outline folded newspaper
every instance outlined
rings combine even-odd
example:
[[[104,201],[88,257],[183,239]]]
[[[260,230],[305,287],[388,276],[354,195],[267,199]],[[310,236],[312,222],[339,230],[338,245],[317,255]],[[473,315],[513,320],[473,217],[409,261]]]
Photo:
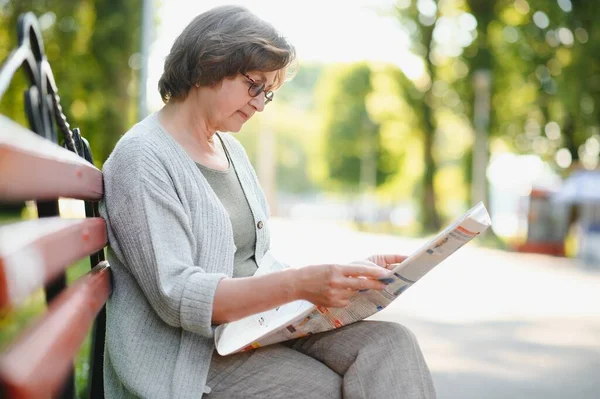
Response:
[[[218,326],[215,331],[215,346],[221,356],[246,351],[280,342],[330,330],[362,320],[382,310],[433,268],[465,244],[490,227],[491,221],[485,206],[480,202],[441,232],[392,269],[389,276],[383,279],[388,284],[383,291],[367,290],[359,292],[351,298],[351,303],[343,308],[331,308],[316,306],[305,300],[299,300],[232,322]],[[284,269],[288,267],[275,259],[268,251],[263,258],[255,275],[262,275]]]

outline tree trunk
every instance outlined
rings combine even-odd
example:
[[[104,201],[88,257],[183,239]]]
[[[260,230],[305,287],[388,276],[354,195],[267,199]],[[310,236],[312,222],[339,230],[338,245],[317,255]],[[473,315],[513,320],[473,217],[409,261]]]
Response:
[[[435,117],[428,96],[431,96],[431,90],[424,95],[423,108],[423,118],[422,122],[424,140],[423,141],[424,172],[423,181],[423,195],[421,205],[421,215],[423,228],[424,232],[436,231],[440,229],[441,225],[440,219],[436,204],[437,202],[434,185],[434,178],[437,171],[437,166],[433,154],[433,147],[435,136]],[[426,68],[429,74],[432,84],[435,80],[435,71],[430,56],[432,41],[432,37],[435,24],[431,26],[422,26],[421,30],[424,44],[427,48],[427,53],[425,57]]]
[[[436,198],[434,186],[434,179],[437,168],[433,155],[432,149],[434,141],[435,129],[433,122],[433,117],[431,108],[427,105],[424,106],[423,115],[425,127],[424,132],[424,142],[423,153],[425,165],[424,165],[423,188],[423,197],[421,213],[423,222],[423,230],[427,232],[436,231],[440,229],[441,225],[440,219],[436,205]]]
[[[491,122],[491,101],[493,89],[492,74],[494,61],[492,53],[488,47],[487,34],[489,24],[496,18],[494,8],[497,1],[489,0],[467,0],[472,13],[477,17],[477,54],[472,58],[466,60],[469,64],[473,88],[473,102],[472,115],[475,134],[472,152],[471,170],[468,179],[471,183],[471,197],[469,202],[473,204],[481,201],[489,207],[488,185],[486,174],[489,158],[489,130]]]
[[[474,102],[473,121],[475,136],[473,147],[471,199],[473,204],[480,202],[480,201],[487,205],[489,203],[486,173],[488,162],[488,134],[490,115],[491,73],[488,69],[479,69],[473,73]]]

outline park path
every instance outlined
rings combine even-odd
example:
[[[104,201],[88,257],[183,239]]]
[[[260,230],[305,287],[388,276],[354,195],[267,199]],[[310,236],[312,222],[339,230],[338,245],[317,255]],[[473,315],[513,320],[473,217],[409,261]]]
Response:
[[[431,370],[439,398],[556,398],[583,399],[600,398],[600,268],[587,267],[573,260],[540,255],[520,254],[479,248],[474,241],[447,259],[373,319],[392,320],[408,326],[417,336]],[[272,247],[276,256],[295,266],[312,263],[347,262],[376,253],[409,253],[425,241],[385,235],[360,233],[333,223],[305,220],[273,219],[271,223]]]

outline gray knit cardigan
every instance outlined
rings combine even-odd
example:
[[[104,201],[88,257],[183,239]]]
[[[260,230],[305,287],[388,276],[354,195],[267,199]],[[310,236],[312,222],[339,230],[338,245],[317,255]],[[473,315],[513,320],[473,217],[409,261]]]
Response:
[[[123,135],[104,165],[105,198],[100,205],[100,213],[107,220],[109,245],[108,258],[113,272],[114,288],[107,305],[107,325],[104,362],[105,394],[107,398],[141,397],[146,398],[200,398],[206,390],[205,384],[214,348],[212,319],[212,308],[216,287],[222,278],[232,276],[235,247],[232,229],[228,214],[197,166],[178,143],[160,125],[157,114],[152,114]],[[256,175],[242,146],[230,134],[220,134],[226,145],[255,219],[256,237],[256,258],[258,263],[269,247],[268,206]]]

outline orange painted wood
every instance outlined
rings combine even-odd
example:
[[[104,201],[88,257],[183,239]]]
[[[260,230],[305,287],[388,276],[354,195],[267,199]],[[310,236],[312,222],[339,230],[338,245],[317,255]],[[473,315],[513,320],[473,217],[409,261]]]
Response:
[[[103,188],[102,173],[93,165],[77,155],[39,136],[4,116],[0,115],[0,200],[7,201],[18,201],[40,199],[54,199],[60,197],[90,200],[98,200],[102,198]]]
[[[0,309],[4,308],[1,304],[8,304],[10,301],[8,295],[8,283],[6,277],[4,273],[4,266],[1,259],[0,258]]]
[[[563,242],[527,242],[517,246],[517,250],[520,252],[530,253],[545,254],[556,256],[565,256],[565,248]]]
[[[30,294],[55,278],[74,262],[99,250],[106,246],[107,242],[106,224],[103,218],[68,219],[57,217],[33,220],[0,226],[0,309],[17,304],[27,298]]]
[[[12,345],[0,356],[0,388],[7,397],[16,399],[45,398],[54,397],[73,367],[73,360],[93,323],[95,317],[106,301],[111,291],[110,270],[106,261],[102,263],[60,294],[51,304],[47,312]]]

